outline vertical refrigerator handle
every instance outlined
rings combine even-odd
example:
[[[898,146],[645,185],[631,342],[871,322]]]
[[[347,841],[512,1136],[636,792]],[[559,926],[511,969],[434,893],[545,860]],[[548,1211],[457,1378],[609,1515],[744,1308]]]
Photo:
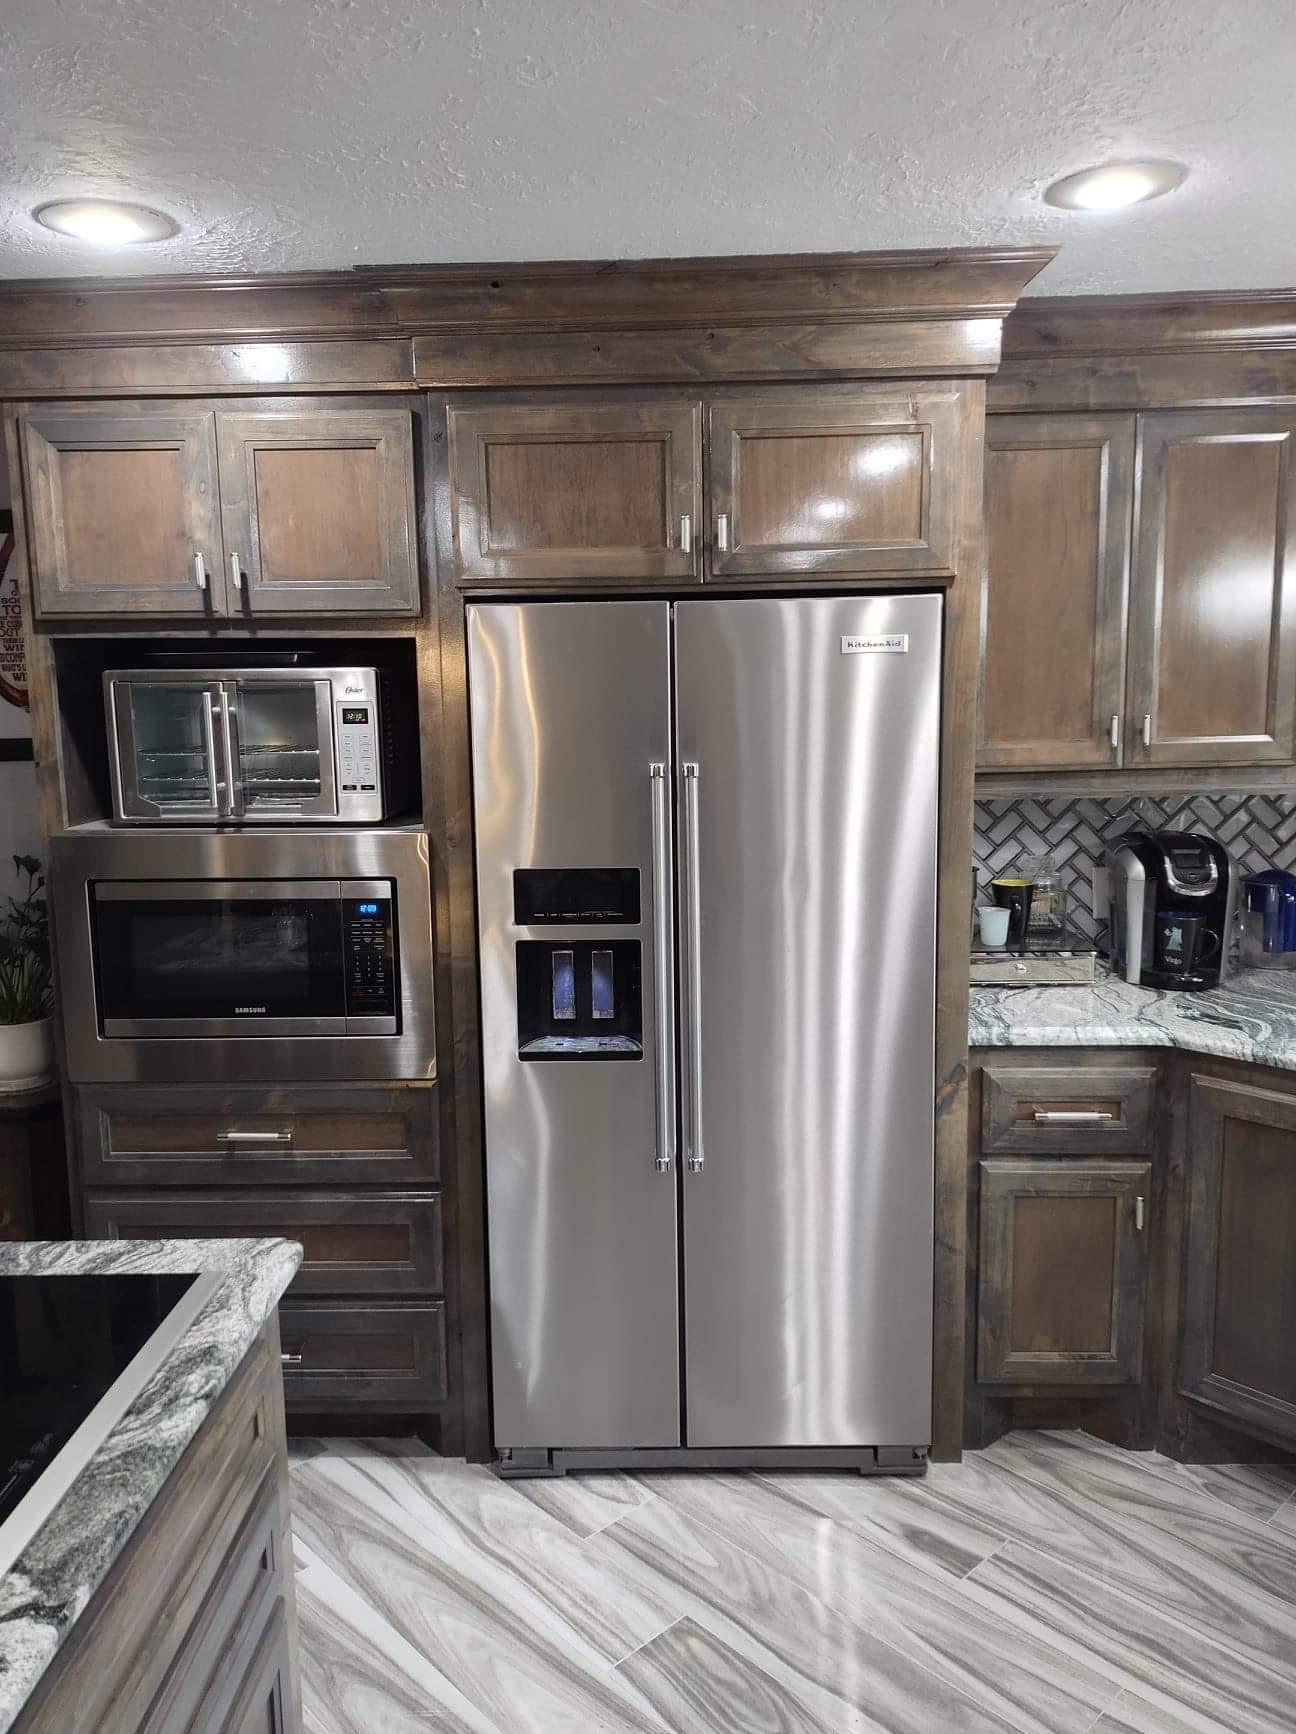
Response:
[[[687,1103],[686,1134],[687,1166],[692,1173],[700,1172],[704,1165],[702,1112],[701,929],[698,815],[698,791],[699,767],[694,761],[682,765],[684,830],[682,856],[686,938],[685,986],[687,1009]]]
[[[675,1119],[674,989],[672,965],[673,949],[673,920],[671,856],[667,808],[667,766],[657,761],[649,766],[652,812],[652,862],[654,993],[656,1036],[657,1134],[655,1165],[659,1173],[672,1171],[676,1152]]]

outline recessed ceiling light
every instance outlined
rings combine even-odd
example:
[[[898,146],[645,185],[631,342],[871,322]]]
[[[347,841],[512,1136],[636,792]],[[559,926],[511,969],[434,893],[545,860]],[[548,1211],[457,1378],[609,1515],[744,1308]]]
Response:
[[[136,204],[96,199],[54,201],[41,206],[32,213],[38,222],[56,233],[103,246],[114,246],[163,240],[177,234],[179,225],[165,213]]]
[[[1186,178],[1187,170],[1183,165],[1168,160],[1140,160],[1092,167],[1056,180],[1044,193],[1045,201],[1058,207],[1095,211],[1115,210],[1165,194],[1177,188]]]

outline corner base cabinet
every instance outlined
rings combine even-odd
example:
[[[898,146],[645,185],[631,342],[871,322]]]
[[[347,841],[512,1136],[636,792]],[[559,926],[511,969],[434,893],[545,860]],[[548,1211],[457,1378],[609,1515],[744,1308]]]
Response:
[[[1189,1092],[1189,1203],[1181,1387],[1183,1395],[1278,1442],[1296,1449],[1296,1096],[1247,1084],[1193,1075]]]

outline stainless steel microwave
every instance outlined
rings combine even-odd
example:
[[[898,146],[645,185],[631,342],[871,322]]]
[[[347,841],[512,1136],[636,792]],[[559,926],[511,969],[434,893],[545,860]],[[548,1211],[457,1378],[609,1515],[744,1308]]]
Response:
[[[128,836],[105,827],[58,836],[52,850],[53,888],[69,1075],[75,1081],[304,1080],[435,1077],[432,948],[427,838],[421,830],[397,828],[346,832],[158,832]]]
[[[398,674],[366,667],[227,667],[223,669],[108,670],[104,682],[114,818],[118,824],[378,824],[414,805],[416,722],[401,706]]]

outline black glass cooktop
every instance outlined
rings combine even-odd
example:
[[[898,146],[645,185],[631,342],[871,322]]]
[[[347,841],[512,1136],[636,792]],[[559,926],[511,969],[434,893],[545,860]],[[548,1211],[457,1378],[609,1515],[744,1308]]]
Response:
[[[51,1275],[0,1276],[0,1524],[5,1520],[196,1280],[195,1275]]]

